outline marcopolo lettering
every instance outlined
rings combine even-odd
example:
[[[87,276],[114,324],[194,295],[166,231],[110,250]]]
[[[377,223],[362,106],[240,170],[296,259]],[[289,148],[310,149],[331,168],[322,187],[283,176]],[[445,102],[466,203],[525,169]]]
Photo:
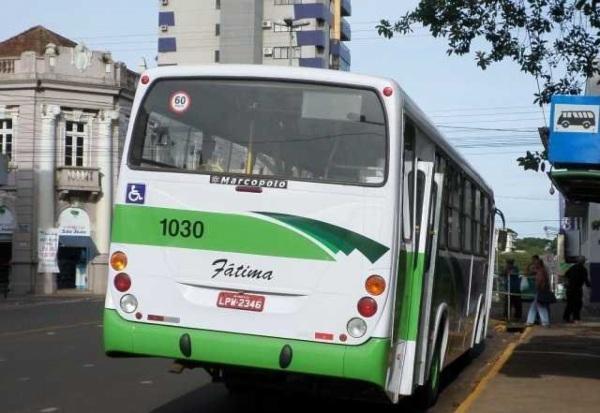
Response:
[[[214,175],[210,177],[210,182],[213,184],[229,185],[238,186],[248,186],[268,188],[283,189],[287,189],[288,185],[288,181],[286,180],[273,179],[261,178],[254,178],[242,176],[220,176]]]

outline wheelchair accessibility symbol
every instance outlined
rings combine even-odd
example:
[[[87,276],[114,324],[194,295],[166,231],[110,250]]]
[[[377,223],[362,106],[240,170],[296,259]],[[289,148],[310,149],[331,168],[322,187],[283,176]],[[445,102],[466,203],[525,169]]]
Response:
[[[144,184],[128,184],[126,194],[126,203],[133,204],[145,204],[145,199],[146,185]]]

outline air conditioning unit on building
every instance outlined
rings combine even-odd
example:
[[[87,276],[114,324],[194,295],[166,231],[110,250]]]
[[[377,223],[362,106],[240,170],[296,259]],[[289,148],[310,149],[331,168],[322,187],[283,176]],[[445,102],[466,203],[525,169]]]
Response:
[[[273,54],[273,48],[269,48],[271,47],[267,48],[263,48],[263,52],[264,56],[272,56]]]
[[[262,23],[262,28],[265,29],[271,29],[273,26],[273,22],[270,20],[264,20]]]
[[[161,24],[160,29],[162,32],[167,32],[168,30],[168,25],[162,25]]]
[[[169,0],[160,0],[161,5],[166,6],[169,4]]]

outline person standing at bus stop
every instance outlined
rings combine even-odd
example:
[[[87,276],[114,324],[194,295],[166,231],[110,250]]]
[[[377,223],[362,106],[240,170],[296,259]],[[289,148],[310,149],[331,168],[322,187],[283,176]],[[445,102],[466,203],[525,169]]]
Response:
[[[542,326],[548,327],[550,323],[549,316],[549,307],[550,302],[542,298],[550,294],[551,294],[549,276],[542,262],[539,259],[538,262],[530,268],[535,272],[535,296],[528,311],[527,324],[529,327],[535,323],[536,315],[539,315]]]
[[[522,306],[520,286],[520,280],[519,269],[515,264],[514,259],[507,259],[504,271],[505,281],[507,285],[507,293],[505,303],[505,318],[510,321],[511,317],[511,310],[514,310],[514,318],[520,321],[522,317]]]
[[[585,266],[585,257],[581,256],[577,258],[577,263],[569,268],[565,275],[567,282],[567,291],[566,295],[567,301],[566,307],[563,316],[563,320],[568,323],[572,322],[576,323],[580,321],[580,314],[583,303],[582,301],[583,295],[583,284],[591,288],[587,270]]]

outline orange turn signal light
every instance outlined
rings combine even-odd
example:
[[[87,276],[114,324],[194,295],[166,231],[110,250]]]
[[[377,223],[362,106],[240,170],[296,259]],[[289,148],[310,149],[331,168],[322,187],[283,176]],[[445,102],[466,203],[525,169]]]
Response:
[[[126,254],[120,251],[117,251],[111,255],[110,264],[113,270],[118,271],[123,271],[127,266],[128,261],[127,256]]]
[[[370,294],[374,296],[378,296],[384,293],[386,286],[386,282],[384,278],[378,275],[371,275],[366,281],[365,285],[366,291]]]

